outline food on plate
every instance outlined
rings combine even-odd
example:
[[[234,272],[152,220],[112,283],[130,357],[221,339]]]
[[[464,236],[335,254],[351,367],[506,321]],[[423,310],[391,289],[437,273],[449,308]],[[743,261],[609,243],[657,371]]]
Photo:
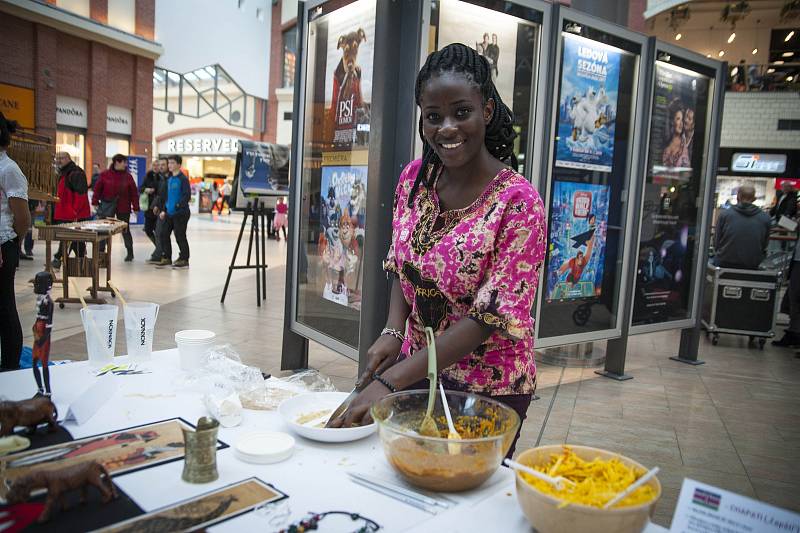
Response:
[[[560,508],[573,504],[580,504],[597,508],[601,508],[618,494],[623,491],[645,474],[646,470],[633,468],[615,457],[608,459],[596,458],[590,461],[585,460],[575,454],[569,446],[564,446],[561,453],[551,455],[549,463],[538,465],[525,465],[553,477],[562,476],[575,484],[565,483],[561,489],[557,489],[551,484],[520,471],[521,477],[534,488],[561,501]],[[634,506],[649,502],[657,497],[657,490],[652,486],[645,483],[612,507],[616,508]]]
[[[315,411],[302,414],[296,419],[296,423],[300,425],[305,425],[317,419],[324,417],[328,417],[334,411],[331,409],[325,409],[321,410]],[[312,427],[324,428],[327,420],[328,419],[324,418]]]

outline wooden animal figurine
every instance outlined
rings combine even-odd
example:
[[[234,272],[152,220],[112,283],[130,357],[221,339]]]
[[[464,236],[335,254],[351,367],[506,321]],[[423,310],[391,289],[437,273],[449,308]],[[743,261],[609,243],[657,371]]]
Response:
[[[17,426],[26,426],[31,434],[39,424],[48,423],[50,433],[57,429],[57,408],[50,398],[45,396],[36,396],[30,399],[19,401],[0,401],[0,438],[10,435]]]
[[[67,509],[63,497],[67,491],[81,489],[81,503],[86,504],[89,486],[94,486],[100,491],[103,503],[106,504],[118,497],[117,491],[106,468],[97,461],[88,461],[56,470],[49,470],[37,471],[17,479],[11,487],[7,495],[7,499],[10,504],[18,504],[29,500],[32,492],[41,489],[47,489],[47,496],[44,509],[38,519],[40,523],[48,521],[56,503],[60,503],[62,512]]]

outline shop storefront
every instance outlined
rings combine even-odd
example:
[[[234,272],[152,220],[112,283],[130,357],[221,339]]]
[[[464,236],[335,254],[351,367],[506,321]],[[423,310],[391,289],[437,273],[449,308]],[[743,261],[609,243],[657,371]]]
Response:
[[[735,203],[738,189],[741,185],[748,184],[756,188],[756,204],[760,207],[769,207],[775,202],[776,192],[781,186],[781,182],[790,179],[795,180],[800,179],[800,150],[784,149],[767,149],[736,147],[724,147],[719,149],[719,162],[716,193],[716,206],[720,207]]]
[[[0,110],[7,119],[17,121],[20,127],[29,130],[35,129],[35,95],[34,90],[12,85],[0,83]]]
[[[56,101],[56,145],[57,151],[63,151],[69,153],[73,161],[81,168],[85,168],[85,147],[88,118],[87,100],[59,95]]]
[[[130,143],[132,128],[132,113],[130,109],[110,105],[107,107],[106,120],[106,164],[110,165],[111,160],[115,154],[130,155]]]

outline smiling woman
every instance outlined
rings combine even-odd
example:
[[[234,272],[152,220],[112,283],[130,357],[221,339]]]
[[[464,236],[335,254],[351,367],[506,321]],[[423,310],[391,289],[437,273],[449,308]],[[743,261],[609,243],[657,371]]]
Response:
[[[532,184],[508,166],[515,167],[513,117],[494,86],[488,60],[463,44],[451,44],[430,55],[418,76],[415,98],[421,110],[419,132],[424,144],[423,159],[411,162],[402,172],[395,194],[392,242],[383,268],[394,277],[387,328],[369,349],[367,370],[360,380],[363,390],[342,417],[331,423],[337,427],[369,421],[368,408],[393,389],[426,388],[427,350],[425,327],[434,329],[438,369],[445,388],[490,396],[510,406],[524,419],[535,387],[536,372],[533,351],[533,326],[530,310],[538,284],[546,237],[543,204]]]

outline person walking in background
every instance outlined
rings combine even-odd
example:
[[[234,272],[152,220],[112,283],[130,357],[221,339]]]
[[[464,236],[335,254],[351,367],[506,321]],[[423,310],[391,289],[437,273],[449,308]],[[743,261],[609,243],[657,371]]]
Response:
[[[19,263],[20,238],[24,238],[30,226],[30,213],[28,205],[28,182],[17,164],[7,155],[6,151],[11,141],[11,136],[16,132],[17,122],[7,120],[0,111],[0,371],[18,369],[23,339],[22,331],[15,298],[15,273]]]
[[[279,197],[276,207],[276,211],[275,222],[274,221],[276,239],[280,240],[279,232],[282,229],[285,240],[288,240],[287,234],[288,220],[288,205],[285,201],[285,197]]]
[[[797,211],[798,194],[794,187],[793,181],[789,180],[785,180],[781,182],[781,189],[777,192],[775,204],[770,210],[770,216],[774,219],[776,223],[780,220],[781,216],[785,216],[792,219],[796,217]]]
[[[95,163],[92,166],[92,172],[90,188],[93,190],[102,172],[99,164]]]
[[[56,224],[86,220],[90,219],[91,213],[88,196],[88,185],[85,173],[71,158],[68,152],[57,152],[56,158],[60,173],[57,189],[57,195],[60,201],[55,204],[53,220]],[[63,253],[63,243],[59,242],[58,249],[54,256],[53,267],[57,269],[61,267]],[[85,243],[72,242],[70,250],[75,252],[78,257],[84,257],[86,249]]]
[[[165,179],[164,173],[166,170],[166,160],[158,159],[153,160],[151,170],[147,173],[143,182],[140,188],[140,193],[146,195],[147,199],[147,205],[143,206],[140,201],[140,206],[144,213],[145,220],[144,227],[144,231],[155,247],[155,248],[148,262],[160,261],[162,253],[161,248],[160,238],[157,232],[158,223],[157,204],[157,197],[162,183]]]
[[[172,254],[171,235],[174,231],[177,244],[179,248],[179,255],[172,268],[181,269],[189,267],[189,256],[190,252],[186,234],[187,227],[190,216],[189,202],[191,197],[191,188],[188,178],[181,170],[182,157],[178,155],[170,155],[167,160],[169,175],[166,184],[166,191],[163,210],[159,212],[159,217],[165,222],[162,234],[162,248],[164,255],[158,266],[166,266],[172,263]]]
[[[33,231],[33,222],[25,235],[24,242],[24,253],[20,254],[20,259],[27,260],[33,260],[33,250],[34,246]],[[38,205],[38,201],[29,199],[28,204],[31,220],[32,222],[35,217],[35,212]]]
[[[227,178],[222,185],[220,191],[223,197],[223,202],[224,202],[223,206],[227,205],[230,215],[230,210],[232,207],[230,204],[231,200],[232,186],[229,180]]]
[[[92,204],[97,206],[97,218],[108,218],[116,216],[116,218],[127,223],[130,223],[131,213],[139,212],[139,197],[136,184],[132,176],[127,170],[127,157],[119,153],[113,156],[111,166],[106,170],[102,172],[95,187]],[[122,234],[127,253],[125,259],[126,263],[134,260],[133,243],[130,228],[126,227]],[[100,251],[105,252],[105,241],[101,241],[100,246]]]

